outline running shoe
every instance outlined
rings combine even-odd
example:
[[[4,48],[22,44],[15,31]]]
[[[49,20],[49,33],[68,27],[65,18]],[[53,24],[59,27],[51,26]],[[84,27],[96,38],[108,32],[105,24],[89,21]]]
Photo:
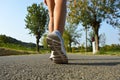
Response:
[[[66,53],[65,47],[64,46],[64,42],[62,38],[61,33],[57,30],[53,32],[49,34],[48,33],[47,40],[48,46],[50,47],[53,52],[52,52],[50,57],[54,62],[55,63],[60,64],[64,63],[62,64],[67,64],[68,63],[68,59]],[[52,56],[53,53],[54,56]]]

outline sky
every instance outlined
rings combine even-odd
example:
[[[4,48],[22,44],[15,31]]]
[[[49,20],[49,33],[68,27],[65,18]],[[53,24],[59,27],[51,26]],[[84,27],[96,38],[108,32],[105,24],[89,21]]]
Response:
[[[13,1],[9,0],[0,0],[0,34],[4,34],[6,35],[22,41],[25,42],[31,42],[35,43],[36,41],[35,36],[34,36],[30,34],[29,35],[29,30],[27,29],[25,29],[25,20],[24,22],[25,17],[27,14],[27,7],[32,5],[34,3],[40,4],[39,3],[44,1],[42,0],[11,0]],[[120,38],[120,36],[118,34],[118,30],[113,28],[113,27],[105,23],[102,23],[101,27],[99,32],[101,33],[105,33],[106,37],[106,44],[110,45],[111,44],[120,44],[120,41],[117,39]],[[82,32],[83,34],[82,39],[81,37],[81,42],[84,42],[85,40],[85,36],[84,34],[86,33]]]

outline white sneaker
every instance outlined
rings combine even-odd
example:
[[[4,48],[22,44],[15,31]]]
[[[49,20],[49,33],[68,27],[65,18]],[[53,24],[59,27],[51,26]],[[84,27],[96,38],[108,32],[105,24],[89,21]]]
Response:
[[[68,63],[68,59],[66,53],[65,47],[64,46],[64,42],[62,38],[61,33],[57,30],[53,32],[49,34],[48,33],[47,40],[48,46],[50,47],[52,51],[55,51],[53,52],[52,52],[50,57],[51,57],[55,63]],[[54,56],[52,56],[53,53]],[[52,58],[52,57],[53,57],[54,58]]]
[[[53,56],[54,51],[51,51],[51,53],[49,59],[52,60],[53,60],[54,54]]]

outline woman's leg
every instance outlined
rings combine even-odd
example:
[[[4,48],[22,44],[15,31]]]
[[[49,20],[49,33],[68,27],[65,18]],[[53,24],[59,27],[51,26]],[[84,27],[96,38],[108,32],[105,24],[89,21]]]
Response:
[[[61,33],[62,34],[64,30],[65,23],[66,17],[66,0],[54,0],[55,2],[54,15],[54,30],[59,30]]]
[[[49,26],[50,25],[52,21],[53,22],[54,26],[52,29],[50,28],[51,31],[53,31],[52,33],[48,34],[47,38],[47,42],[49,46],[53,52],[52,51],[53,56],[51,56],[51,59],[53,59],[54,63],[60,64],[63,63],[67,64],[68,63],[68,59],[66,53],[65,47],[64,46],[64,42],[61,35],[59,34],[61,33],[62,34],[64,30],[65,21],[66,17],[66,0],[53,0],[55,1],[51,0],[46,0],[47,2],[48,7],[49,11],[50,18],[50,22]],[[49,1],[49,5],[48,3]],[[58,32],[60,31],[60,33]]]
[[[53,32],[54,28],[54,7],[55,5],[54,0],[46,0],[46,2],[48,7],[49,15],[49,19],[50,17],[48,28],[50,33]]]

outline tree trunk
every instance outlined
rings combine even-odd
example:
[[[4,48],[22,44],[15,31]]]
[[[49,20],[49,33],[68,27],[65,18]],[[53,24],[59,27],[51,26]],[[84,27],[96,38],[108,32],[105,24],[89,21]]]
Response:
[[[94,27],[93,28],[95,36],[95,47],[97,53],[99,50],[99,26],[97,25]]]
[[[36,49],[38,53],[39,51],[39,40],[37,39],[36,41],[37,45],[36,43]]]
[[[71,40],[70,39],[69,46],[69,51],[72,52],[71,44]]]
[[[40,36],[38,35],[36,35],[36,51],[39,52],[39,42]]]
[[[99,30],[95,31],[95,39],[96,51],[97,53],[99,50],[99,35],[98,31]]]
[[[86,47],[85,51],[87,52],[87,26],[85,29],[86,32],[85,36],[86,34]]]

